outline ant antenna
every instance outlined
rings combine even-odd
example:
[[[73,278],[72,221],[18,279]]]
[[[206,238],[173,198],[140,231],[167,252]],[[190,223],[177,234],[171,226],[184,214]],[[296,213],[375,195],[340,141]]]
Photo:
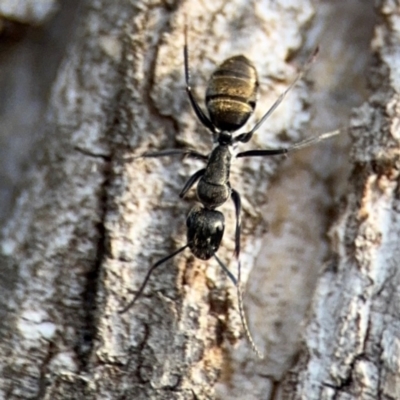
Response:
[[[239,308],[239,312],[241,321],[247,338],[250,344],[253,351],[255,352],[259,359],[263,359],[264,357],[263,353],[258,349],[250,332],[250,330],[248,326],[245,314],[243,303],[243,292],[241,286],[241,279],[240,281],[241,273],[241,265],[239,260],[238,263],[238,284],[236,285],[237,289],[238,302]]]
[[[227,275],[234,285],[235,286],[237,286],[237,281],[235,277],[234,276],[225,265],[218,257],[215,253],[214,255],[215,260],[216,259],[218,263]]]
[[[135,303],[142,293],[152,273],[156,268],[176,255],[181,252],[189,246],[187,243],[186,245],[177,250],[171,254],[163,258],[154,264],[149,270],[141,286],[131,301],[123,308],[119,311],[118,310],[119,314],[122,314],[129,310]]]
[[[255,343],[249,329],[245,315],[243,304],[243,292],[241,286],[240,280],[241,276],[241,265],[239,260],[238,263],[238,276],[237,280],[220,259],[214,253],[214,257],[236,287],[237,291],[239,310],[240,317],[243,328],[244,328],[245,334],[250,344],[253,351],[257,354],[258,358],[262,359],[265,357],[262,353],[258,348]]]
[[[270,108],[249,132],[238,135],[235,139],[235,142],[238,141],[245,143],[251,139],[253,135],[260,127],[265,121],[275,110],[280,104],[288,93],[303,76],[308,70],[312,64],[314,62],[319,51],[317,46],[300,71],[290,85],[280,95]]]

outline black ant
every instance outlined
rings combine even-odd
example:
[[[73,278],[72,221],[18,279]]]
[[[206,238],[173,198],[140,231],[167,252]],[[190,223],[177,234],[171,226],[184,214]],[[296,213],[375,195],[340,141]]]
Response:
[[[160,157],[178,155],[182,155],[188,158],[200,159],[207,162],[207,166],[193,174],[186,183],[179,195],[182,199],[198,180],[197,191],[197,197],[204,207],[210,209],[218,208],[230,198],[234,203],[236,215],[235,253],[238,257],[240,253],[240,220],[241,202],[239,193],[230,186],[229,178],[231,161],[233,157],[239,158],[281,155],[307,147],[312,144],[339,134],[342,130],[337,130],[309,138],[285,148],[271,149],[259,149],[246,151],[233,155],[233,148],[238,142],[245,143],[251,140],[254,134],[278,106],[287,94],[308,69],[314,60],[318,52],[317,48],[294,80],[250,131],[238,135],[234,137],[232,133],[240,129],[247,121],[254,111],[259,83],[256,70],[253,64],[244,55],[234,56],[224,61],[211,75],[206,92],[206,105],[210,118],[207,117],[193,96],[191,89],[187,37],[187,25],[185,25],[184,64],[186,85],[186,89],[193,109],[201,123],[210,130],[213,135],[215,146],[211,153],[205,155],[191,149],[170,149],[154,152],[146,152],[138,157]]]
[[[224,229],[224,215],[216,210],[230,198],[234,202],[236,218],[235,243],[235,257],[240,258],[240,224],[241,202],[239,193],[230,186],[229,178],[234,146],[239,142],[244,143],[250,141],[253,135],[278,106],[287,94],[308,69],[317,54],[316,50],[294,80],[250,131],[233,136],[233,133],[242,128],[254,111],[259,83],[256,70],[253,64],[243,55],[235,56],[224,61],[211,75],[206,92],[206,106],[210,117],[207,117],[193,96],[190,80],[189,60],[187,38],[187,25],[185,25],[184,63],[186,90],[193,109],[200,122],[212,132],[215,146],[208,156],[191,149],[171,149],[155,152],[147,152],[138,157],[158,157],[178,155],[207,161],[207,166],[193,174],[187,181],[179,195],[181,199],[197,183],[197,196],[202,206],[198,205],[191,210],[187,218],[187,244],[154,264],[149,270],[143,283],[132,300],[120,313],[126,312],[136,301],[143,291],[151,274],[156,268],[188,247],[197,258],[207,260],[214,257],[236,287],[238,291],[239,309],[242,322],[249,341],[254,351],[262,358],[250,334],[244,315],[240,282],[240,261],[238,261],[238,278],[236,279],[216,254],[222,240]],[[340,129],[306,139],[286,148],[272,149],[259,149],[240,152],[234,157],[238,158],[282,155],[339,134]]]

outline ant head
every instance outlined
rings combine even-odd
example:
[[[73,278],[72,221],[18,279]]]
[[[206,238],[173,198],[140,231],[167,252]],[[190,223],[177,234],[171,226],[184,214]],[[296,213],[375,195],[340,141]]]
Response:
[[[187,242],[193,254],[198,258],[203,260],[207,260],[213,256],[217,252],[223,237],[225,223],[223,214],[216,210],[209,210],[199,205],[195,205],[189,213],[186,223],[187,225]]]

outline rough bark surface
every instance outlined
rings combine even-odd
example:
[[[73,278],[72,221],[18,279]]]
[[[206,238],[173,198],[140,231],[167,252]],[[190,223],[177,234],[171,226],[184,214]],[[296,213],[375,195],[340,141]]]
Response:
[[[0,3],[0,16],[23,23],[39,25],[54,14],[57,8],[58,2],[55,0],[2,0]],[[1,20],[0,18],[0,32],[1,30]]]
[[[400,218],[399,161],[399,81],[400,61],[399,57],[400,39],[398,29],[400,5],[390,1],[381,1],[377,10],[381,19],[375,30],[372,45],[374,53],[374,61],[369,78],[372,93],[366,103],[354,112],[350,131],[353,144],[351,155],[352,169],[348,186],[348,192],[341,206],[340,217],[330,233],[338,256],[327,265],[319,280],[313,302],[309,323],[304,334],[304,343],[297,365],[286,377],[281,398],[288,399],[398,399],[400,395],[399,342],[400,338],[399,315]]]
[[[282,158],[239,161],[232,166],[232,186],[241,193],[243,204],[243,276],[246,281],[254,265],[272,267],[250,282],[251,297],[260,307],[250,316],[257,343],[268,353],[265,360],[257,362],[247,346],[235,347],[243,334],[237,311],[236,292],[216,263],[196,260],[187,250],[154,273],[140,302],[124,315],[118,313],[141,283],[150,265],[185,243],[185,216],[194,203],[194,196],[182,201],[177,196],[187,177],[203,163],[173,158],[123,161],[127,157],[152,149],[194,147],[206,154],[212,146],[211,137],[195,118],[185,94],[182,57],[184,13],[188,16],[192,81],[200,101],[210,72],[228,56],[243,53],[254,61],[263,83],[255,117],[260,117],[294,77],[297,69],[286,62],[302,46],[301,30],[307,27],[314,13],[313,3],[307,0],[250,2],[246,0],[199,2],[95,0],[84,2],[68,52],[57,74],[43,126],[38,156],[3,233],[0,248],[1,293],[0,354],[0,397],[10,399],[44,398],[49,399],[214,399],[216,382],[220,398],[268,398],[296,352],[301,321],[316,280],[314,273],[327,251],[325,245],[320,246],[329,219],[326,213],[332,201],[327,185],[333,173],[325,164],[330,145],[316,155],[311,177],[297,169],[304,164],[299,157],[292,178],[309,193],[301,202],[295,192],[271,192],[282,205],[265,214],[266,192]],[[307,85],[300,83],[246,148],[279,147],[311,134],[305,128],[310,116]],[[271,215],[294,216],[312,200],[308,226],[300,225],[302,239],[291,241],[283,258],[279,246],[269,249],[263,243]],[[271,293],[269,299],[288,289],[270,282],[282,263],[291,265],[279,281],[291,280],[299,293],[298,308],[290,310],[272,306],[262,293]],[[224,242],[218,253],[236,275],[236,264],[228,261],[233,257],[233,206],[227,203],[222,209],[228,220]],[[341,289],[338,279],[350,279],[336,272],[335,287],[326,280],[336,271],[329,269],[322,277],[313,307],[326,317],[326,289]],[[337,248],[345,249],[358,220],[355,216],[346,236],[340,233],[360,197],[352,195],[337,230]],[[295,393],[313,393],[309,386],[299,390],[301,383],[314,375],[292,372],[286,382],[284,399]],[[389,163],[358,161],[369,153],[354,152],[358,172],[377,167],[381,177]],[[361,127],[374,118],[377,133],[380,119],[372,114],[376,101],[359,113],[358,136],[364,138]],[[271,230],[292,238],[294,233],[279,221],[271,225]],[[345,320],[330,319],[329,334]],[[314,344],[317,329],[313,324],[306,334]],[[351,271],[349,251],[346,267],[339,262],[338,271]],[[377,98],[387,99],[390,87],[388,82]],[[343,345],[337,361],[348,355]],[[306,371],[305,356],[297,371]],[[377,73],[374,78],[379,84],[385,76]],[[385,187],[379,177],[374,187]],[[284,200],[298,205],[284,207]],[[235,370],[246,371],[239,379]],[[281,329],[281,321],[292,321]],[[357,191],[362,186],[358,174]]]
[[[238,348],[231,352],[223,382],[218,388],[219,399],[246,399],[250,400],[280,398],[280,383],[288,370],[296,360],[300,347],[300,336],[304,330],[304,320],[320,273],[329,254],[327,235],[328,228],[339,213],[338,200],[346,191],[349,170],[349,135],[344,135],[338,140],[324,142],[291,156],[277,171],[267,193],[268,203],[261,210],[270,230],[262,237],[262,250],[258,256],[247,283],[247,310],[253,324],[253,331],[258,341],[265,347],[266,359],[260,362],[250,354],[244,340]],[[308,76],[314,83],[310,95],[312,123],[308,133],[329,131],[339,126],[346,126],[353,108],[367,99],[366,76],[370,62],[370,44],[376,17],[372,3],[348,0],[334,1],[327,0],[318,3],[311,28],[305,35],[307,45],[310,49],[319,44],[320,53]]]

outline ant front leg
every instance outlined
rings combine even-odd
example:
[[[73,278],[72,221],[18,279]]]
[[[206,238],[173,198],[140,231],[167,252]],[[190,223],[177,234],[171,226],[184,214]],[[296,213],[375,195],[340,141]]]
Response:
[[[180,198],[183,198],[186,194],[193,186],[204,174],[206,170],[206,168],[203,168],[192,175],[186,183],[183,188],[179,195]]]

